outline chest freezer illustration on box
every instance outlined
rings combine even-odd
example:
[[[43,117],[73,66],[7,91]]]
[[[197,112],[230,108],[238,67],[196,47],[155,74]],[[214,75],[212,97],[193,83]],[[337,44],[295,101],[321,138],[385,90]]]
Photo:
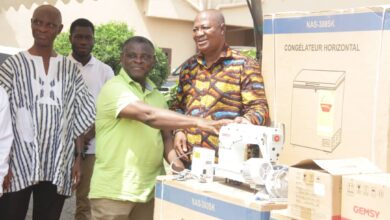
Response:
[[[328,152],[332,152],[341,142],[342,136],[342,122],[343,104],[345,77],[345,71],[319,70],[302,69],[296,76],[293,83],[291,118],[291,127],[290,134],[291,144],[302,147],[305,147]]]

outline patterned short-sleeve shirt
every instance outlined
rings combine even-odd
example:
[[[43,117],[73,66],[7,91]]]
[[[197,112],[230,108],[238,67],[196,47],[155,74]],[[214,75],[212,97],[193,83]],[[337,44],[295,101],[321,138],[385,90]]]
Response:
[[[208,68],[206,65],[204,57],[200,54],[195,55],[185,62],[181,67],[177,96],[173,104],[172,109],[183,114],[216,120],[223,119],[233,119],[239,116],[243,116],[253,124],[264,125],[268,123],[268,106],[266,98],[263,79],[260,70],[259,65],[255,60],[243,55],[239,52],[225,46],[224,50],[219,59]],[[190,146],[198,146],[216,149],[218,145],[218,136],[195,128],[185,130],[187,136],[187,140]]]

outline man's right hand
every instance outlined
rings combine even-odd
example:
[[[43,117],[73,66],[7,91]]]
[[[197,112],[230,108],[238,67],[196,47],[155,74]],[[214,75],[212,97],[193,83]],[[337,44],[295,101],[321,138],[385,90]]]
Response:
[[[187,139],[185,133],[182,131],[180,131],[176,133],[174,139],[174,148],[176,152],[177,155],[183,159],[187,161],[189,161],[189,156],[185,154],[188,153]]]
[[[219,134],[219,129],[223,126],[234,122],[233,120],[227,119],[223,119],[216,121],[199,118],[197,125],[197,128],[204,131],[208,131],[215,134]]]

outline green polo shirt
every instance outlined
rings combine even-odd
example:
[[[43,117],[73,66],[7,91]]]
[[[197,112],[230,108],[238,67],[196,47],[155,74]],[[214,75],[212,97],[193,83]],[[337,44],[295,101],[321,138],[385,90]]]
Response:
[[[100,93],[97,100],[96,131],[96,160],[91,181],[89,198],[104,198],[118,200],[137,202],[145,202],[150,200],[153,196],[155,181],[155,177],[164,173],[163,164],[163,151],[164,147],[161,133],[159,129],[155,129],[145,124],[135,120],[118,117],[119,112],[129,104],[135,101],[140,100],[150,105],[161,108],[167,108],[164,97],[160,94],[153,83],[148,78],[145,91],[143,92],[140,84],[134,81],[128,76],[124,70],[121,70],[119,74],[105,84]]]

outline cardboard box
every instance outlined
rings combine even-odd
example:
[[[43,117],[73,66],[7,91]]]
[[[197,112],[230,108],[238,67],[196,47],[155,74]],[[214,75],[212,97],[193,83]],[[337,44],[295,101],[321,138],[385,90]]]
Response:
[[[390,211],[389,207],[390,201],[390,174],[371,174],[359,175],[345,176],[343,177],[342,202],[342,219],[345,220],[390,220]]]
[[[341,198],[342,176],[345,175],[361,173],[376,173],[381,172],[379,169],[365,158],[352,158],[354,159],[331,160],[305,160],[291,167],[290,166],[288,177],[288,215],[294,218],[306,220],[336,220],[341,218]]]
[[[293,218],[289,216],[288,215],[288,210],[286,209],[282,209],[284,210],[275,210],[271,211],[271,219],[269,220],[298,220]]]
[[[377,7],[371,7],[360,8],[314,12],[309,11],[280,13],[264,16],[264,25],[262,69],[270,111],[271,119],[276,122],[285,124],[285,142],[284,149],[280,156],[280,163],[292,165],[306,158],[329,159],[352,157],[367,157],[382,169],[390,171],[390,159],[389,155],[390,137],[390,58],[390,14],[385,8]]]
[[[225,184],[223,180],[219,180],[209,183],[200,183],[196,180],[177,181],[172,179],[172,176],[159,176],[157,180],[155,198],[154,220],[210,220],[214,219],[235,220],[270,220],[270,211],[276,209],[283,209],[287,208],[287,204],[283,203],[274,203],[266,201],[260,201],[254,200],[254,191],[245,185],[235,186]]]

